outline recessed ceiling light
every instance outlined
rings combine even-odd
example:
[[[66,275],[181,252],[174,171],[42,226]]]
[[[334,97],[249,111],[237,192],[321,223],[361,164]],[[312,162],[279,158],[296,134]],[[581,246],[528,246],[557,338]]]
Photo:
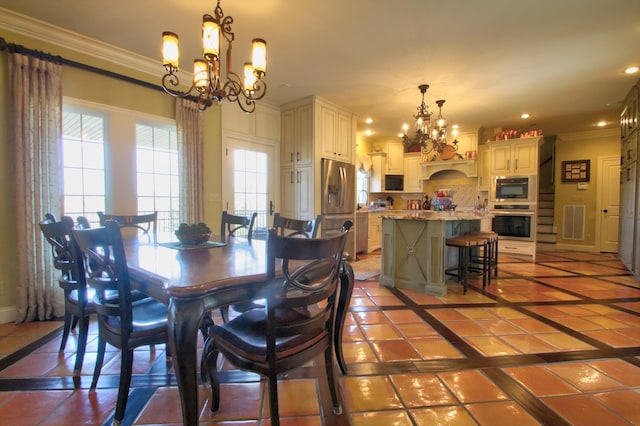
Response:
[[[365,131],[365,135],[367,136],[371,136],[373,133],[374,132],[370,129],[366,129]]]
[[[633,74],[639,71],[640,68],[637,66],[632,66],[625,69],[625,73],[628,74]]]
[[[459,127],[459,125],[457,124],[453,124],[452,127],[454,129],[458,129]]]
[[[607,122],[603,120],[604,121],[599,121],[597,124],[598,127],[604,127],[608,124]]]
[[[522,115],[521,113],[521,118],[523,119],[527,119],[530,118],[530,114],[528,113],[523,113]]]
[[[365,121],[365,123],[370,124],[373,122],[372,118],[366,118]]]

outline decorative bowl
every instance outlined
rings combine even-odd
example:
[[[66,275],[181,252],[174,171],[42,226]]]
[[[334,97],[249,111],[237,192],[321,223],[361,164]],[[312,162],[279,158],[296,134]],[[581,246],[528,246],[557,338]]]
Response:
[[[197,245],[202,244],[208,241],[211,237],[211,233],[183,233],[175,230],[175,234],[177,238],[181,243],[191,245]]]

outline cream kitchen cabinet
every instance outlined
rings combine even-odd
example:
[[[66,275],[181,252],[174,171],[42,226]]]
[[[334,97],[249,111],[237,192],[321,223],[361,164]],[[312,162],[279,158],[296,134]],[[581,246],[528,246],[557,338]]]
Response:
[[[310,165],[292,168],[285,168],[281,169],[281,205],[278,210],[283,216],[304,219],[310,219],[315,218],[313,200],[313,169]]]
[[[321,157],[332,159],[348,163],[353,163],[355,144],[355,130],[356,122],[354,116],[326,103],[320,103],[319,107],[320,111],[320,125]]]
[[[404,155],[404,192],[413,193],[423,193],[423,185],[421,163],[421,153],[413,153]]]
[[[489,155],[490,153],[490,167],[491,175],[507,176],[512,175],[530,175],[537,174],[538,166],[538,147],[542,138],[537,137],[533,138],[526,138],[503,141],[498,141],[490,142]]]
[[[491,177],[490,164],[489,145],[482,145],[478,147],[477,154],[477,163],[478,184],[477,186],[479,191],[490,191],[490,183]]]
[[[391,175],[400,175],[404,174],[404,144],[400,141],[393,141],[387,143],[387,154],[386,169],[385,173]]]
[[[281,106],[281,142],[280,169],[281,205],[274,208],[284,215],[301,219],[311,219],[321,212],[321,199],[320,195],[321,181],[320,163],[323,157],[338,159],[352,164],[355,152],[355,118],[352,114],[333,104],[316,96],[310,96]]]
[[[382,219],[381,212],[378,211],[374,212],[369,212],[368,221],[368,234],[367,253],[370,253],[376,250],[381,248]]]
[[[281,111],[281,167],[310,166],[313,160],[313,104],[304,104]]]

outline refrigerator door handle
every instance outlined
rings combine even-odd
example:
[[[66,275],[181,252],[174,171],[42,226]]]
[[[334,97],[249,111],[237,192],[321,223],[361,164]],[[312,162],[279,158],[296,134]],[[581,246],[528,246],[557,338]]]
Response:
[[[340,196],[339,198],[340,206],[343,207],[345,206],[346,188],[346,171],[344,167],[340,167],[339,169],[340,173]]]

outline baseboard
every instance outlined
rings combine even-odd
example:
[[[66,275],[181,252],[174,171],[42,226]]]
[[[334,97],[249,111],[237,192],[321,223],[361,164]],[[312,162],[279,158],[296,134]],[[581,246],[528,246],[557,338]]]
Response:
[[[595,246],[591,245],[580,245],[564,244],[556,243],[555,247],[557,251],[558,250],[569,250],[573,251],[590,252],[599,252],[599,250],[597,250]]]
[[[0,324],[15,322],[16,318],[16,307],[14,306],[8,306],[10,307],[6,307],[0,308]]]

